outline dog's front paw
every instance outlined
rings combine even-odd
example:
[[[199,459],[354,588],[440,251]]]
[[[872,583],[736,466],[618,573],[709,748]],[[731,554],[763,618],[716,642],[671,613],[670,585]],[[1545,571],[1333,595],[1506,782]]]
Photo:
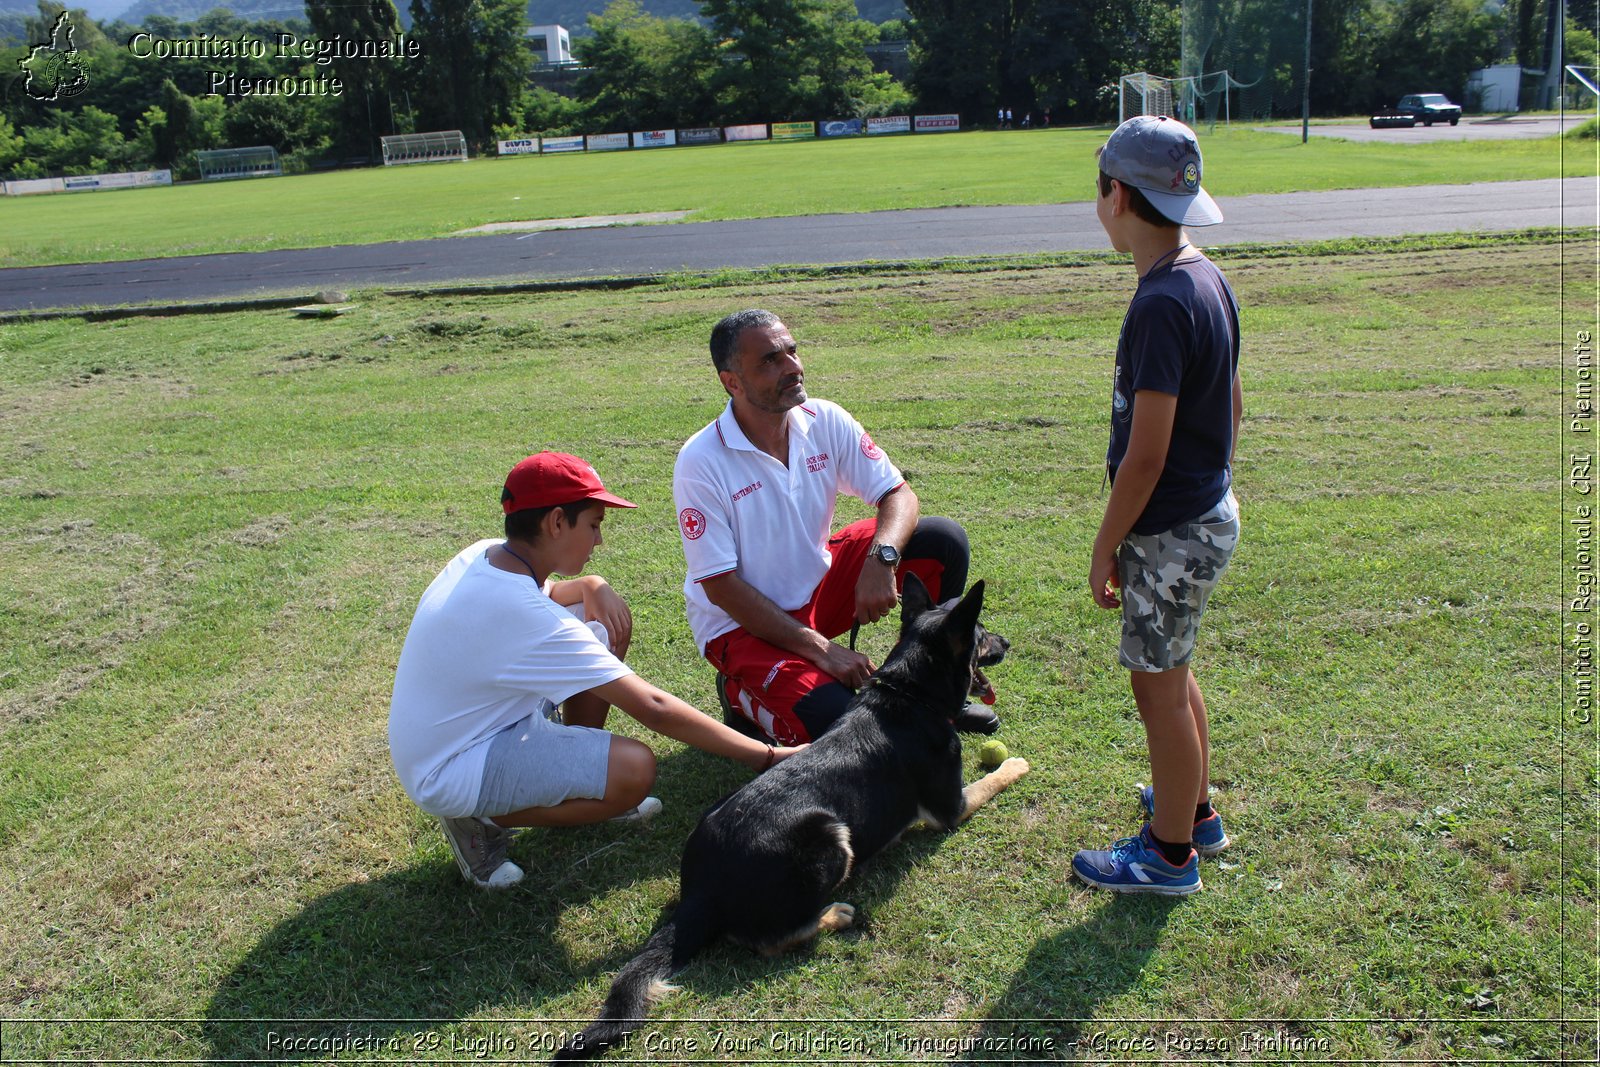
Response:
[[[1004,775],[1007,781],[1014,781],[1019,779],[1031,769],[1030,765],[1026,759],[1021,757],[1010,757],[1003,761],[994,773]]]

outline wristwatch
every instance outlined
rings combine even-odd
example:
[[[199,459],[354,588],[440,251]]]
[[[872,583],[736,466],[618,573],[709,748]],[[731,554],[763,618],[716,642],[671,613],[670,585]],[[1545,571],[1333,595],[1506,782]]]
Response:
[[[901,559],[900,551],[893,546],[886,544],[873,544],[868,553],[870,557],[891,568],[897,567]]]

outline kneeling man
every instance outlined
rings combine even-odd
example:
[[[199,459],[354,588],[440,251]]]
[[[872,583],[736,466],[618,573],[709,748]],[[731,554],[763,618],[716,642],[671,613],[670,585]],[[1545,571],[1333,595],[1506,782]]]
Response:
[[[965,531],[949,518],[919,518],[919,499],[871,437],[844,408],[824,400],[808,398],[796,341],[771,311],[749,310],[729,315],[716,325],[709,341],[713,364],[729,399],[724,412],[682,446],[674,471],[674,492],[687,570],[685,597],[696,644],[716,670],[726,720],[783,745],[804,743],[820,735],[841,716],[852,694],[874,670],[866,656],[834,641],[857,624],[874,622],[895,609],[904,572],[916,573],[938,601],[960,596],[966,587],[970,553]],[[877,514],[830,534],[838,494],[856,496],[876,509]],[[998,718],[982,705],[969,705],[956,728],[987,733],[998,729]]]

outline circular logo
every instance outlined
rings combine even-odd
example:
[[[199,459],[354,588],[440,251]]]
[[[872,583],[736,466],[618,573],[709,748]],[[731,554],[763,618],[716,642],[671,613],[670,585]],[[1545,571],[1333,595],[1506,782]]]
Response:
[[[883,452],[874,442],[869,433],[863,432],[860,439],[860,448],[862,452],[868,459],[876,461],[883,458]]]
[[[697,509],[690,507],[682,510],[679,515],[680,526],[686,539],[695,540],[701,537],[705,532],[707,525],[704,515]]]
[[[1200,179],[1199,167],[1197,163],[1191,161],[1185,165],[1183,172],[1183,181],[1186,186],[1191,189],[1198,187]]]

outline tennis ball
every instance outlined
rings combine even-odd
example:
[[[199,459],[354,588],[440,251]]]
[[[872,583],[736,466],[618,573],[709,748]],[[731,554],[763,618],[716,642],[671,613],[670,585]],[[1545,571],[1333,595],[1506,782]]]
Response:
[[[984,742],[979,751],[979,758],[980,766],[987,769],[997,768],[1007,759],[1009,754],[1007,748],[1003,742],[991,739]]]

